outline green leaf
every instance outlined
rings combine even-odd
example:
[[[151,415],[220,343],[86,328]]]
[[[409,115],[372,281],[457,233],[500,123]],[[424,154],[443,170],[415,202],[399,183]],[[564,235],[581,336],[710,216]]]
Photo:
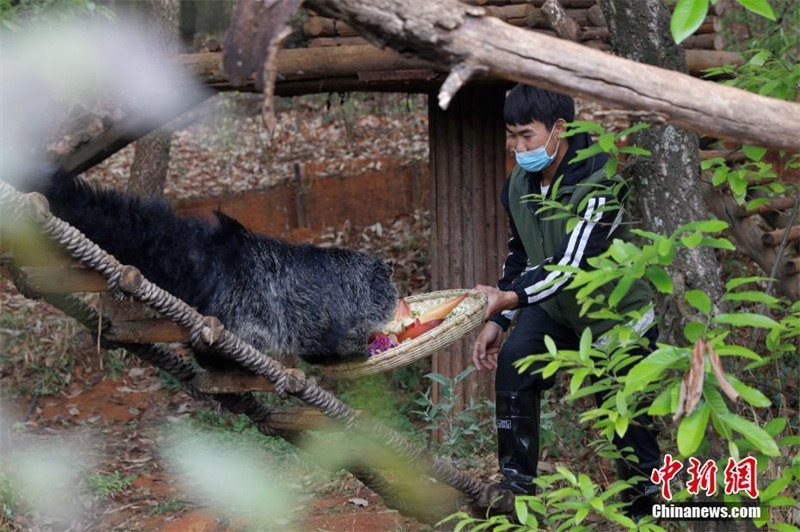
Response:
[[[585,364],[588,364],[590,361],[590,355],[592,344],[592,334],[591,329],[586,327],[581,335],[579,347],[579,353],[581,361]]]
[[[711,312],[711,300],[705,293],[699,290],[690,290],[685,293],[684,297],[687,302],[705,315],[709,315]]]
[[[692,34],[699,28],[707,14],[708,10],[708,0],[679,0],[672,15],[670,26],[671,33],[676,43],[680,43]]]
[[[672,293],[673,285],[671,278],[664,269],[656,265],[650,265],[645,272],[648,278],[659,291],[667,294]]]
[[[646,412],[651,415],[666,415],[672,412],[671,401],[672,389],[679,383],[675,383],[663,391],[657,396]]]
[[[664,370],[679,362],[689,358],[690,352],[688,348],[665,347],[657,349],[630,369],[629,373],[625,377],[625,393],[630,394],[631,392],[641,390],[660,375]]]
[[[619,437],[624,437],[625,434],[629,425],[629,419],[624,417],[619,417],[615,422],[614,429]]]
[[[612,307],[616,307],[616,306],[622,299],[626,295],[632,284],[635,279],[631,276],[624,276],[617,285],[614,289],[609,297],[608,302]]]
[[[727,180],[728,172],[728,168],[725,166],[719,166],[714,170],[712,177],[712,185],[716,187],[721,185]]]
[[[720,417],[724,424],[743,435],[748,441],[762,453],[768,456],[779,456],[780,452],[778,447],[773,438],[765,431],[753,423],[729,411]]]
[[[756,66],[763,66],[767,59],[771,56],[771,52],[767,50],[762,50],[752,57],[748,62],[748,64]]]
[[[650,151],[637,146],[624,146],[619,149],[620,152],[632,155],[648,156],[652,153]]]
[[[570,383],[570,393],[574,394],[580,387],[588,374],[592,370],[589,368],[582,368],[575,371],[572,376]]]
[[[557,355],[557,347],[553,339],[548,335],[546,335],[544,339],[544,342],[549,353],[553,355]]]
[[[737,0],[739,4],[749,10],[770,20],[775,21],[776,19],[775,13],[769,3],[765,0]]]
[[[515,498],[515,511],[517,519],[521,523],[526,523],[529,514],[527,505],[524,499],[520,498]]]
[[[603,151],[607,152],[611,151],[614,146],[615,146],[614,141],[614,133],[604,133],[598,137],[598,142]]]
[[[778,303],[778,299],[765,293],[756,291],[743,291],[741,292],[731,292],[724,295],[722,299],[730,301],[739,301],[758,302],[770,305],[774,305]]]
[[[779,434],[785,429],[787,421],[785,417],[777,417],[779,418],[774,418],[765,424],[763,428],[767,432],[772,436],[775,437]]]
[[[690,342],[695,343],[700,337],[706,327],[705,323],[697,322],[688,322],[684,327],[684,335]]]
[[[771,328],[779,327],[779,324],[767,316],[751,313],[738,313],[734,314],[719,314],[713,318],[713,323],[718,323],[727,324],[739,327],[755,327],[773,329]]]
[[[726,289],[731,290],[741,285],[756,282],[765,281],[769,281],[771,278],[755,276],[751,277],[740,277],[734,278],[730,280],[726,283]]]
[[[743,383],[731,375],[727,375],[727,378],[732,386],[746,402],[756,407],[763,408],[770,406],[771,402],[762,392]]]
[[[743,346],[731,345],[726,345],[718,347],[714,347],[718,355],[723,356],[729,355],[738,356],[758,361],[762,361],[762,357],[750,349]]]
[[[748,145],[743,145],[742,149],[745,155],[750,159],[754,161],[759,161],[763,158],[767,151],[767,148],[758,146]]]
[[[622,138],[631,134],[650,127],[650,124],[645,122],[639,122],[619,132],[617,135],[618,138]]]
[[[678,427],[677,438],[678,449],[683,456],[688,457],[698,448],[704,437],[707,424],[711,413],[711,409],[707,403],[703,402],[691,414],[683,419]]]
[[[681,242],[687,247],[692,248],[697,246],[701,244],[703,238],[702,234],[698,232],[694,232],[681,237]]]
[[[724,230],[730,226],[727,222],[720,220],[699,220],[701,221],[690,222],[679,227],[679,230],[687,231],[692,230],[710,233],[715,233]]]

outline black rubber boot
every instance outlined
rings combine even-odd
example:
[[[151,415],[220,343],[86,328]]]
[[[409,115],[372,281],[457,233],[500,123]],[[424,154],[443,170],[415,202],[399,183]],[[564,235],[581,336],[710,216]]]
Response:
[[[510,490],[516,494],[529,495],[534,494],[533,480],[536,474],[539,452],[540,392],[497,392],[496,401],[496,420],[498,439],[498,459],[501,473],[504,477],[500,484],[501,488]]]
[[[618,458],[616,462],[618,477],[622,480],[628,480],[634,477],[644,477],[644,478],[634,482],[632,487],[621,492],[621,500],[630,504],[625,509],[626,514],[633,519],[637,521],[643,517],[648,515],[652,515],[652,507],[657,503],[656,498],[658,491],[658,486],[652,483],[650,479],[650,474],[654,468],[658,467],[659,463],[647,464],[635,464]]]

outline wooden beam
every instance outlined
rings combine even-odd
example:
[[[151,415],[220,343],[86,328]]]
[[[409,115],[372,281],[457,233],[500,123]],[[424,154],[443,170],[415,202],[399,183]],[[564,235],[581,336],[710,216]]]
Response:
[[[324,15],[345,21],[363,34],[382,41],[395,48],[435,63],[441,68],[453,69],[439,96],[442,105],[446,106],[456,90],[477,73],[535,85],[616,107],[662,113],[671,124],[721,139],[794,151],[798,146],[797,132],[800,128],[800,104],[782,101],[607,54],[579,44],[511,26],[491,17],[484,16],[484,10],[452,0],[441,0],[434,3],[423,0],[361,0],[357,2],[342,0],[312,0],[311,5]]]
[[[185,328],[178,324],[163,318],[148,318],[144,319],[125,321],[113,321],[103,334],[107,339],[118,343],[139,344],[189,342],[189,331]]]
[[[266,377],[258,375],[236,371],[212,371],[198,370],[196,375],[192,381],[192,383],[199,391],[210,394],[239,394],[251,392],[271,392],[275,391],[275,385]]]
[[[399,70],[430,70],[442,73],[447,69],[424,60],[405,57],[390,49],[382,49],[370,44],[358,46],[342,46],[312,49],[304,48],[281,50],[278,55],[278,70],[276,90],[279,94],[298,94],[296,81],[307,81],[311,83],[298,85],[309,92],[323,92],[329,89],[335,78],[356,78],[361,72],[389,72]],[[231,90],[230,81],[222,67],[222,53],[185,54],[179,57],[183,65],[193,71],[203,83],[218,90]],[[742,64],[743,58],[738,53],[700,50],[687,50],[687,61],[690,71],[695,72],[707,68],[729,64]],[[236,90],[256,90],[252,84]],[[376,90],[365,85],[361,90]],[[357,84],[347,89],[359,90]]]
[[[77,292],[87,292],[91,293],[106,292],[108,288],[105,280],[99,273],[85,268],[57,267],[20,267],[21,272],[26,276],[27,285],[34,291],[43,294],[65,294]]]

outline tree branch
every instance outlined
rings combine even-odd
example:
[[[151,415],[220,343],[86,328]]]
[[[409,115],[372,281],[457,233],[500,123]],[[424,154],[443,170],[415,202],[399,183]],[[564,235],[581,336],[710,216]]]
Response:
[[[797,148],[797,132],[800,128],[800,104],[785,102],[609,55],[581,45],[509,25],[495,18],[485,17],[482,9],[451,0],[432,2],[424,0],[311,0],[312,7],[327,16],[343,20],[378,44],[386,44],[405,54],[410,54],[449,68],[462,63],[485,67],[489,76],[528,83],[617,107],[664,112],[672,124],[715,137],[743,143],[793,150]]]

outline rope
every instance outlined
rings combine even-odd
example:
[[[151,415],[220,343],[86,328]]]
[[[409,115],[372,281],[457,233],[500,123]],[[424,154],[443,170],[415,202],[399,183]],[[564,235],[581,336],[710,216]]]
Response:
[[[200,391],[190,382],[196,375],[195,368],[169,349],[151,344],[129,344],[110,341],[101,336],[101,344],[104,349],[124,348],[142,360],[168,373],[180,383],[187,394],[198,400],[214,400],[231,413],[247,416],[262,435],[280,437],[295,445],[306,436],[302,433],[286,432],[272,427],[270,423],[273,412],[271,407],[251,394],[207,394]],[[394,508],[402,514],[429,523],[434,523],[457,509],[458,503],[446,503],[421,505],[408,503],[398,490],[375,469],[363,465],[346,467],[359,481],[380,496],[390,508]],[[13,282],[20,293],[31,299],[43,300],[75,319],[95,335],[100,321],[99,312],[74,295],[51,294],[41,295],[30,289],[21,273],[13,262],[4,257],[0,261],[11,273]],[[103,317],[103,332],[110,327],[110,320]]]
[[[436,480],[452,487],[465,494],[474,501],[486,501],[493,490],[492,486],[457,469],[452,464],[435,458],[425,451],[414,447],[399,433],[363,416],[357,416],[354,410],[310,379],[301,370],[287,368],[223,328],[215,318],[203,316],[193,308],[146,279],[135,268],[123,265],[75,228],[50,213],[46,199],[38,193],[22,195],[5,182],[0,181],[0,204],[40,225],[45,233],[68,250],[71,255],[102,275],[112,290],[120,289],[188,329],[193,347],[201,350],[213,344],[216,351],[235,361],[249,371],[266,377],[275,384],[279,396],[295,395],[308,404],[317,408],[329,417],[341,422],[349,429],[358,427],[366,434],[376,437],[400,457],[422,463]]]

